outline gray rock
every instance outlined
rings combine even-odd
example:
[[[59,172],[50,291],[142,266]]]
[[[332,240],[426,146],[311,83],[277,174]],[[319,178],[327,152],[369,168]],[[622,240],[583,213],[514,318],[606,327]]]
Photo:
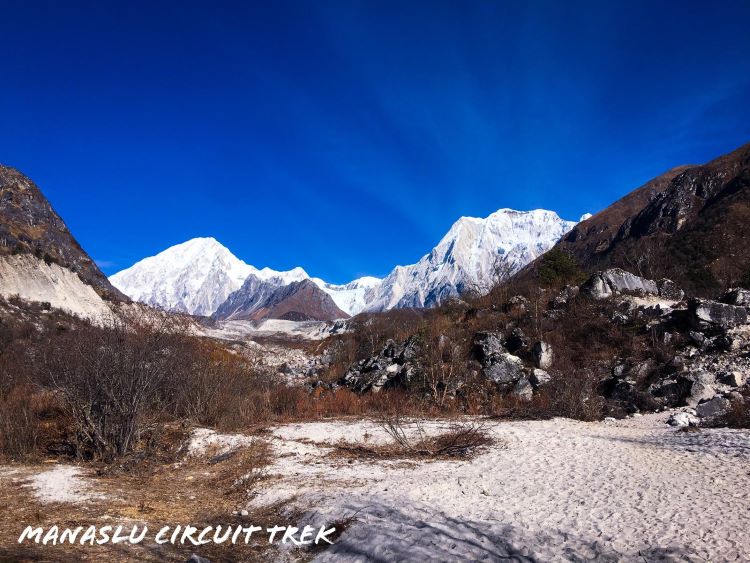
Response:
[[[688,334],[689,340],[699,348],[703,349],[706,343],[706,337],[703,333],[696,331],[691,330]]]
[[[732,387],[740,387],[744,385],[747,380],[747,374],[739,371],[729,371],[721,374],[720,378],[721,382],[726,384]]]
[[[717,396],[696,406],[696,411],[699,417],[704,418],[713,418],[724,415],[729,411],[731,404],[729,400],[721,396]]]
[[[505,352],[493,358],[491,364],[485,367],[484,372],[485,376],[496,383],[501,384],[507,384],[514,383],[523,377],[523,361],[519,358],[509,353]]]
[[[750,290],[739,288],[734,288],[727,291],[719,300],[723,303],[733,305],[735,306],[750,307]]]
[[[211,561],[210,560],[193,553],[186,561],[186,563],[211,563]]]
[[[682,376],[687,380],[693,384],[690,387],[688,395],[686,399],[686,404],[694,407],[703,401],[711,400],[717,393],[715,386],[716,384],[716,379],[714,375],[706,371],[698,370],[700,371],[691,372]]]
[[[528,347],[528,341],[522,330],[518,328],[514,328],[504,343],[505,347],[510,353],[515,354],[520,350],[524,349]]]
[[[748,323],[748,310],[744,307],[731,305],[708,300],[693,298],[688,302],[688,309],[693,325],[699,329],[703,329],[713,326],[724,328],[730,328]]]
[[[700,422],[700,418],[689,412],[678,412],[672,414],[667,421],[667,425],[668,424],[672,426],[678,427],[697,426]]]
[[[534,386],[538,387],[543,385],[547,383],[552,379],[549,373],[542,369],[536,368],[532,370],[529,379]]]
[[[618,293],[626,293],[658,295],[659,291],[658,285],[655,281],[640,277],[618,268],[615,268],[595,273],[581,288],[582,292],[596,299],[603,299]]]
[[[532,349],[532,353],[534,358],[534,361],[538,368],[545,370],[551,366],[553,361],[553,351],[552,346],[545,342],[541,341],[535,343]]]
[[[412,374],[416,369],[415,361],[419,352],[416,339],[412,337],[401,344],[397,344],[392,340],[387,341],[380,353],[365,359],[350,367],[339,383],[359,393],[368,392],[377,392],[384,388],[398,386],[408,382]]]
[[[521,314],[525,313],[528,307],[528,299],[522,296],[518,295],[509,299],[507,309],[509,313],[514,314]]]
[[[681,301],[684,297],[684,292],[676,283],[671,280],[665,278],[658,281],[658,295],[663,298],[668,300]]]
[[[513,391],[516,396],[523,400],[530,400],[533,395],[533,389],[532,385],[528,379],[523,376],[516,384]]]
[[[498,356],[505,352],[504,343],[504,335],[498,331],[492,331],[490,332],[477,332],[474,338],[474,354],[479,361],[485,363],[489,363],[493,357]]]
[[[579,286],[572,286],[568,285],[560,291],[556,297],[554,297],[550,303],[550,307],[554,309],[562,309],[566,307],[570,301],[578,295],[579,291]]]

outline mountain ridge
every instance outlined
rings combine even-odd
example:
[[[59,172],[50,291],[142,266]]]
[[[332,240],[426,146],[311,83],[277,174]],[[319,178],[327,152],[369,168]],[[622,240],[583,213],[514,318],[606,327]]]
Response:
[[[469,289],[489,290],[498,254],[511,273],[549,248],[577,222],[562,220],[555,212],[544,210],[520,211],[503,208],[484,218],[460,217],[435,247],[415,264],[395,267],[383,280],[369,276],[356,279],[346,284],[332,284],[316,277],[311,277],[300,267],[282,273],[268,268],[258,269],[243,262],[213,238],[194,239],[169,248],[152,257],[145,258],[129,268],[111,276],[112,283],[134,299],[165,308],[194,314],[227,318],[248,314],[258,305],[259,299],[265,298],[278,288],[307,278],[331,298],[338,309],[347,315],[354,315],[364,311],[377,311],[397,307],[422,307],[436,305],[449,298],[459,296]],[[195,246],[203,249],[208,256],[181,251]],[[233,276],[222,276],[222,263],[233,272]]]

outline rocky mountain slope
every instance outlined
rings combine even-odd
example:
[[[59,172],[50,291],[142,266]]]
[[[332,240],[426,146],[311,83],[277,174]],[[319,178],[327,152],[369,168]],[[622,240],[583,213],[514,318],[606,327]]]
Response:
[[[305,279],[287,284],[277,277],[264,280],[252,274],[245,280],[241,288],[231,294],[212,316],[215,320],[252,320],[273,319],[296,320],[321,320],[325,321],[346,318],[350,315],[338,307],[332,297],[322,289],[313,280]]]
[[[244,320],[251,320],[258,321],[266,319],[276,319],[296,321],[329,321],[349,317],[346,313],[337,307],[331,296],[325,292],[309,278],[278,287],[268,295],[260,299],[256,299],[254,294],[251,298],[252,306],[247,305],[248,301],[244,302],[242,307],[225,317],[221,316],[221,308],[214,316],[219,319]],[[265,291],[261,287],[261,294]]]
[[[49,267],[54,264],[77,275],[83,284],[92,287],[102,298],[119,301],[127,298],[113,287],[105,276],[72,235],[62,219],[54,210],[39,188],[28,178],[16,169],[0,165],[0,256],[4,257],[23,254],[32,256],[38,261],[42,261]],[[4,260],[4,270],[28,266],[29,261],[16,261],[12,263]],[[34,275],[32,266],[27,274]]]
[[[458,220],[433,250],[414,265],[396,267],[369,296],[366,311],[380,311],[394,308],[434,306],[451,297],[456,297],[468,291],[485,292],[501,279],[515,272],[548,250],[567,232],[577,224],[572,221],[565,221],[552,211],[540,210],[524,212],[507,209],[502,209],[485,218],[462,217]]]
[[[651,278],[667,277],[674,280],[686,289],[699,294],[711,294],[736,284],[750,277],[750,248],[745,242],[750,239],[750,143],[704,165],[678,167],[656,178],[575,227],[559,242],[558,247],[572,254],[583,268],[589,271],[610,267],[620,267]]]

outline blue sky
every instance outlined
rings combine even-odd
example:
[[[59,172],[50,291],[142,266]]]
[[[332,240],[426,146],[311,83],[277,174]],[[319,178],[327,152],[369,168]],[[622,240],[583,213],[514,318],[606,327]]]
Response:
[[[298,265],[328,281],[343,282],[363,274],[384,275],[396,264],[412,263],[433,246],[460,215],[484,216],[501,207],[553,209],[569,220],[598,210],[673,165],[702,162],[750,141],[750,2],[612,2],[275,0],[271,2],[2,2],[2,57],[0,162],[19,168],[37,182],[85,248],[111,274],[169,246],[196,236],[214,236],[250,264],[281,269]]]

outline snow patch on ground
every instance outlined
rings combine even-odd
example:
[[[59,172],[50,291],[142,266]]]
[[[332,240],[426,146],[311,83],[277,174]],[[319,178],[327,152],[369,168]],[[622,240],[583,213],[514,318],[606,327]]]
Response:
[[[70,503],[77,503],[89,500],[105,498],[103,494],[94,492],[91,485],[85,477],[84,471],[78,467],[65,465],[57,467],[31,476],[28,482],[24,486],[30,487],[38,500],[43,503],[61,502]]]
[[[191,432],[190,438],[187,444],[187,452],[189,456],[200,456],[205,455],[210,452],[215,455],[223,454],[237,449],[241,447],[249,446],[254,441],[252,437],[239,434],[220,434],[213,430],[205,428],[197,428]]]
[[[750,431],[706,428],[699,433],[680,433],[666,425],[669,412],[616,421],[586,423],[564,419],[497,423],[489,430],[502,446],[489,448],[472,460],[430,462],[357,459],[350,460],[332,456],[330,445],[339,441],[381,443],[387,439],[381,428],[368,421],[343,421],[286,425],[274,430],[275,461],[269,471],[278,477],[266,485],[253,503],[291,502],[307,511],[302,520],[328,523],[350,519],[349,526],[333,547],[318,555],[316,561],[415,560],[498,560],[506,558],[552,561],[591,559],[609,561],[664,560],[744,560],[750,553],[750,543],[746,531],[750,525]]]

